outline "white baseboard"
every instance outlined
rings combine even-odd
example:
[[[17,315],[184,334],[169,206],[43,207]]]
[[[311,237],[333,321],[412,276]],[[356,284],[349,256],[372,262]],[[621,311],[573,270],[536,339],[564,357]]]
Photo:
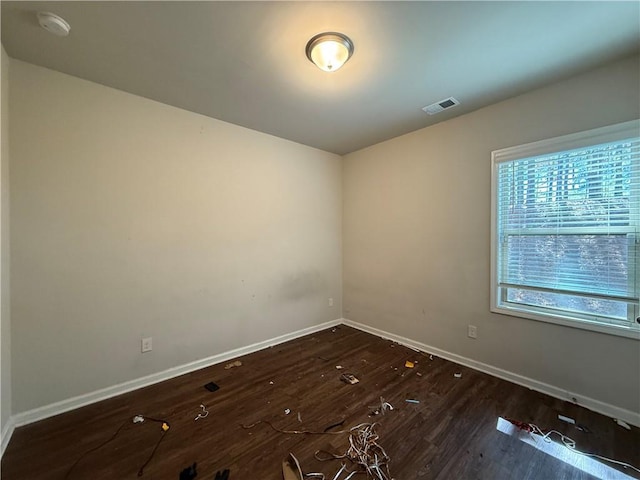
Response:
[[[561,388],[538,381],[509,371],[452,353],[398,335],[347,319],[343,319],[341,323],[382,338],[388,339],[413,349],[429,353],[453,362],[491,375],[562,400],[568,401],[573,403],[575,398],[577,404],[591,410],[613,418],[622,420],[630,424],[640,427],[640,413],[628,410],[605,403],[595,399],[567,391]]]
[[[102,389],[14,415],[9,420],[1,432],[0,459],[10,440],[15,428],[35,422],[125,393],[242,356],[338,325],[343,324],[401,344],[413,349],[423,351],[468,367],[563,400],[572,401],[574,397],[579,405],[610,417],[619,419],[636,426],[640,426],[640,413],[627,410],[587,397],[582,396],[548,384],[505,370],[452,353],[373,327],[346,319],[337,319],[276,337],[247,346],[228,351],[140,378]]]
[[[0,433],[0,459],[4,453],[13,433],[15,429],[15,424],[13,418],[14,417],[10,417]]]
[[[210,366],[224,362],[237,357],[242,356],[341,324],[342,319],[337,319],[276,337],[215,355],[133,380],[85,394],[67,399],[24,412],[13,415],[10,421],[12,434],[13,428],[25,425],[94,403],[104,400],[147,386],[154,384]],[[3,448],[5,443],[5,435],[2,436]],[[8,445],[8,437],[6,441]]]

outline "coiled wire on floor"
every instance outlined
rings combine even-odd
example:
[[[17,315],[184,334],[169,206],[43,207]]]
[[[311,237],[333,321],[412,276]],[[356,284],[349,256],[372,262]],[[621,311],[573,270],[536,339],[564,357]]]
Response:
[[[344,455],[337,455],[324,451],[316,451],[315,458],[320,461],[339,459],[343,460],[343,466],[332,480],[338,480],[343,472],[348,472],[347,480],[357,473],[366,473],[368,477],[378,480],[392,480],[388,465],[391,460],[383,448],[378,444],[379,436],[375,430],[376,423],[363,423],[353,427],[349,431],[349,447]]]

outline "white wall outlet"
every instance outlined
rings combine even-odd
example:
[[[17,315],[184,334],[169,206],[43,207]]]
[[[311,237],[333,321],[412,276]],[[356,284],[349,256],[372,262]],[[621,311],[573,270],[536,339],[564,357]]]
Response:
[[[333,307],[334,305],[334,301],[332,297],[328,298],[328,305],[329,307]]]
[[[141,352],[143,353],[148,352],[152,350],[152,337],[148,337],[146,338],[142,338],[141,343]]]
[[[473,325],[469,325],[468,328],[468,337],[475,339],[477,338],[477,327]]]

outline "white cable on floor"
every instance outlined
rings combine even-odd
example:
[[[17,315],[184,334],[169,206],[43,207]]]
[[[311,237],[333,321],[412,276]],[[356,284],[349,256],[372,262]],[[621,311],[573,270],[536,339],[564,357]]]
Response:
[[[196,421],[202,418],[206,418],[207,417],[209,413],[206,409],[204,405],[201,404],[200,407],[202,408],[202,412],[199,413],[194,419],[194,421]]]
[[[576,442],[569,437],[555,430],[544,433],[540,428],[533,424],[529,424],[532,429],[532,433],[536,434],[541,436],[545,442],[551,442],[550,434],[555,434],[559,436],[564,446],[573,452],[578,454],[595,458],[608,462],[630,468],[640,473],[640,469],[630,464],[591,453],[583,452],[576,449]]]

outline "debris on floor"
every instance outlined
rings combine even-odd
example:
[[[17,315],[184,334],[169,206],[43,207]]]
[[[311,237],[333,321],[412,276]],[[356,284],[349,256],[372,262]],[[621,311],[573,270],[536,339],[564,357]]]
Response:
[[[631,426],[622,420],[618,419],[614,419],[615,422],[620,426],[628,430],[631,430]]]
[[[219,390],[220,387],[216,384],[214,382],[210,382],[205,385],[204,384],[204,388],[211,392],[215,392],[215,391]]]
[[[192,465],[182,470],[179,476],[179,480],[191,480],[196,478],[197,474],[196,468],[197,464],[194,462]]]
[[[413,399],[406,399],[405,401],[408,403],[419,404],[420,402],[419,400]]]
[[[340,380],[348,384],[353,385],[359,383],[359,379],[357,378],[352,374],[348,373],[345,373],[340,376]]]
[[[344,454],[338,455],[322,450],[316,452],[315,457],[318,461],[341,460],[348,460],[353,464],[353,468],[347,468],[347,464],[343,463],[340,469],[332,479],[338,479],[343,472],[350,472],[344,480],[350,479],[358,473],[366,473],[368,478],[379,480],[392,480],[388,465],[391,459],[382,447],[377,443],[379,436],[375,430],[376,423],[363,423],[354,427],[349,430],[349,447]]]
[[[336,427],[344,425],[345,420],[342,420],[342,421],[332,424],[328,426],[324,429],[323,433],[327,433],[330,430]]]
[[[405,362],[405,367],[410,368],[414,368],[415,365],[414,362],[412,362],[408,360],[406,361]]]
[[[342,365],[336,365],[336,366],[335,368],[339,370],[344,368],[343,367]]]
[[[262,420],[250,425],[242,425],[242,428],[249,429],[261,423],[265,423],[277,432],[289,434],[316,434],[320,433],[333,434],[349,433],[349,447],[344,454],[338,455],[321,449],[314,454],[316,460],[323,461],[339,460],[343,461],[341,468],[333,478],[333,480],[348,480],[358,473],[366,473],[367,477],[376,480],[392,480],[388,466],[390,459],[384,449],[377,443],[379,436],[375,431],[375,423],[363,423],[351,428],[347,431],[329,432],[330,426],[323,432],[281,430],[272,425],[269,421]],[[282,461],[282,469],[284,480],[303,480],[307,478],[316,478],[323,480],[327,477],[321,473],[303,473],[300,464],[294,455],[290,453],[289,457]],[[340,479],[340,475],[344,472],[348,473],[346,478]],[[343,460],[351,462],[351,466],[347,465]]]
[[[333,480],[340,480],[342,474],[346,469],[346,465],[343,464],[340,469],[333,478]],[[356,472],[352,472],[345,478],[349,479],[356,474]],[[324,480],[323,476],[322,478],[321,476],[321,480]]]
[[[235,367],[239,367],[243,365],[242,361],[238,360],[232,362],[227,364],[224,368],[227,370],[228,370]]]
[[[504,420],[505,420],[513,425],[519,429],[529,433],[533,432],[533,429],[531,425],[527,423],[512,419],[505,417],[504,416]],[[501,417],[499,417],[500,421]]]
[[[270,421],[266,420],[260,420],[248,425],[241,424],[242,429],[251,429],[258,425],[263,423],[267,425],[272,429],[277,432],[285,434],[303,434],[320,435],[324,434],[331,435],[339,435],[348,432],[343,430],[337,431],[327,431],[334,426],[327,427],[323,432],[318,431],[306,430],[284,430],[273,425]]]
[[[143,476],[145,468],[152,460],[160,444],[161,443],[170,427],[168,422],[163,420],[147,417],[146,419],[150,421],[155,422],[161,423],[161,427],[162,433],[155,445],[149,456],[145,462],[140,468],[137,475],[139,477]],[[193,466],[195,468],[195,462]]]
[[[198,413],[198,414],[194,419],[194,421],[196,421],[202,418],[206,418],[209,414],[209,413],[206,409],[206,407],[202,404],[201,403],[200,407],[202,410],[202,411]]]
[[[545,443],[558,445],[558,449],[562,446],[571,451],[583,456],[591,457],[600,460],[603,465],[607,463],[615,464],[627,468],[633,469],[635,472],[640,473],[640,469],[635,466],[628,463],[605,457],[595,453],[581,451],[577,449],[575,440],[555,430],[549,430],[545,432],[536,425],[532,423],[527,423],[507,418],[498,417],[498,424],[497,429],[503,433],[512,434],[510,431],[504,429],[504,423],[510,422],[514,428],[528,433],[530,437],[539,436]],[[553,442],[551,438],[554,434],[559,437],[560,442]],[[628,426],[625,422],[617,419],[613,419],[617,423],[621,422]]]
[[[575,424],[576,423],[574,419],[560,414],[558,414],[558,419],[564,422],[571,424]]]
[[[584,433],[592,433],[592,432],[589,428],[584,425],[578,424],[576,424],[575,427],[578,430]]]
[[[370,414],[371,415],[377,415],[381,414],[384,415],[387,410],[394,410],[393,406],[389,403],[385,401],[383,397],[380,397],[380,404],[375,406],[370,406],[368,407],[372,410]]]
[[[287,459],[283,460],[282,465],[282,469],[284,480],[303,480],[304,476],[298,461],[294,455],[290,453]]]
[[[215,477],[214,480],[229,480],[230,471],[229,469],[225,469],[225,470],[217,472]]]
[[[462,377],[462,373],[458,372],[456,373],[454,373],[454,377],[456,378],[460,378]]]
[[[284,410],[285,415],[289,415],[291,412],[291,410],[287,408],[287,409]]]
[[[420,377],[421,377],[424,375],[420,372],[416,372],[416,375]]]
[[[298,421],[301,423],[302,423],[301,412],[298,412],[297,417],[298,417]]]
[[[429,358],[432,362],[434,359],[433,355],[429,355]]]

